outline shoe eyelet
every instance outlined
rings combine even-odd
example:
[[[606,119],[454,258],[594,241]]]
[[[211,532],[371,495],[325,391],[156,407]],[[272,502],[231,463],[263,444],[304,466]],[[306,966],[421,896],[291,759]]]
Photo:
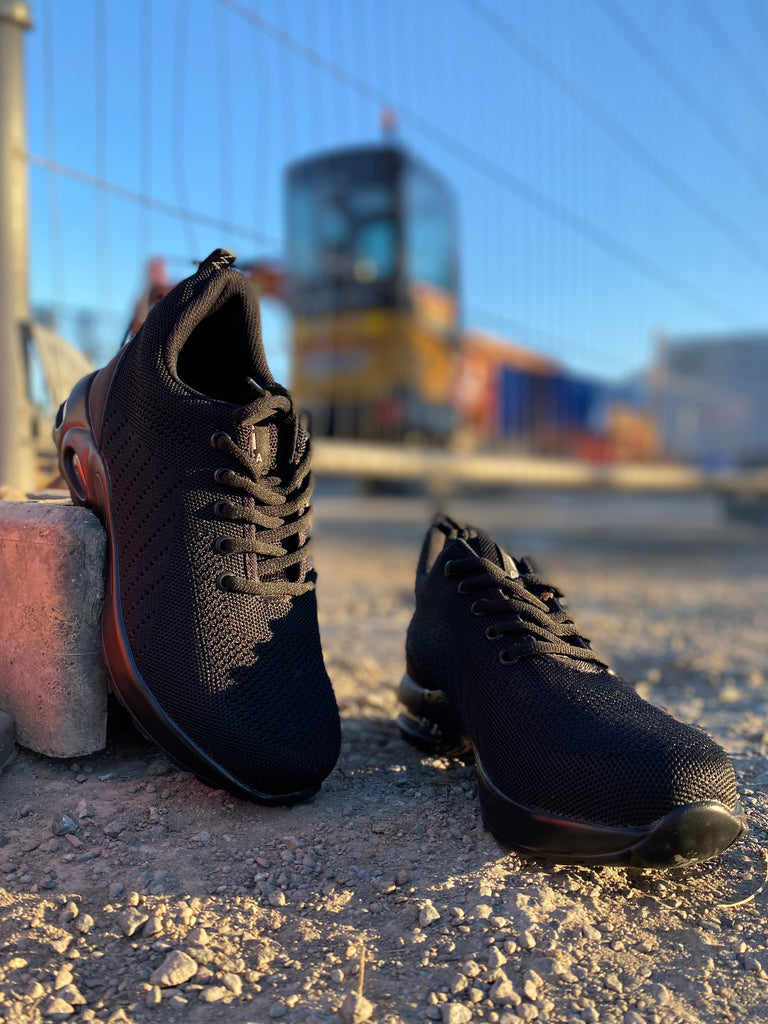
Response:
[[[223,572],[216,577],[216,585],[218,589],[229,592],[234,592],[236,589],[236,579],[231,573]]]
[[[216,501],[213,507],[213,513],[215,517],[227,520],[232,519],[234,510],[232,505],[229,501]]]
[[[230,472],[227,468],[217,468],[214,472],[213,476],[215,481],[222,486],[226,486],[227,482],[226,478]]]
[[[503,634],[496,631],[492,625],[485,630],[485,636],[487,640],[492,641],[497,641],[501,639]]]
[[[507,651],[502,651],[499,655],[499,660],[502,665],[506,666],[510,666],[515,664],[521,659],[516,656],[511,657],[507,657]]]
[[[231,437],[226,432],[220,431],[216,431],[211,435],[210,442],[212,447],[221,450],[221,441],[231,441]]]
[[[470,613],[475,616],[482,616],[486,613],[478,609],[478,601],[473,601],[470,607]]]
[[[214,542],[214,549],[217,554],[224,555],[232,553],[233,549],[233,542],[231,538],[227,537],[217,537]]]
[[[457,587],[457,593],[462,594],[468,593],[467,592],[464,587],[465,580],[462,579],[458,584]]]
[[[453,560],[448,560],[444,565],[443,569],[444,577],[448,578],[453,575],[452,568],[454,564]]]

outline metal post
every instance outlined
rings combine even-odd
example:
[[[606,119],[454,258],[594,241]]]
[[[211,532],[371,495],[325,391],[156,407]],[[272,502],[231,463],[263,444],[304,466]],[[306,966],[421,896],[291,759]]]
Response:
[[[28,302],[28,199],[23,69],[23,31],[31,27],[29,7],[23,0],[0,0],[0,483],[27,491],[33,488],[34,471],[22,330],[29,317]]]

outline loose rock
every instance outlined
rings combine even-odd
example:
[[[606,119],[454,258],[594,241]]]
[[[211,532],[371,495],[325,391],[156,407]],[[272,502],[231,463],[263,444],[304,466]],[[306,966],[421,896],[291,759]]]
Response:
[[[216,1002],[231,996],[231,992],[224,986],[212,986],[202,989],[199,997],[201,1001],[207,1003]]]
[[[444,1004],[441,1008],[441,1018],[444,1024],[468,1024],[472,1019],[472,1011],[466,1006],[460,1003],[451,1003]]]
[[[239,975],[229,972],[222,975],[222,982],[230,992],[237,996],[239,996],[242,992],[242,981]]]
[[[58,997],[50,996],[43,1004],[40,1009],[41,1014],[45,1017],[52,1020],[64,1020],[71,1016],[75,1013],[75,1008],[63,999]]]
[[[74,1006],[84,1005],[86,1000],[74,984],[68,984],[57,993],[59,997]]]
[[[59,924],[67,924],[74,920],[79,915],[79,907],[75,902],[70,900],[63,907],[59,915]]]
[[[495,1003],[500,1003],[506,1005],[517,1005],[521,1002],[521,998],[508,978],[502,975],[493,984],[489,992],[489,998]]]
[[[54,991],[57,991],[72,983],[73,979],[72,967],[68,964],[67,964],[61,968],[54,979]]]
[[[421,910],[419,914],[419,924],[421,927],[425,927],[439,920],[440,920],[440,914],[430,901]]]
[[[173,987],[184,983],[194,976],[198,969],[198,963],[191,957],[183,951],[173,950],[150,976],[150,983],[164,987]]]
[[[154,1008],[160,1004],[162,1000],[162,989],[157,985],[153,985],[146,994],[145,999],[145,1005],[150,1008]]]
[[[59,811],[54,817],[51,823],[51,832],[56,836],[63,836],[69,834],[73,834],[79,831],[80,825],[76,818],[69,811]]]
[[[346,1024],[362,1024],[362,1022],[369,1020],[375,1007],[367,998],[356,993],[349,993],[345,998],[339,1010],[339,1014]]]
[[[117,919],[121,929],[126,936],[130,937],[134,935],[138,929],[148,921],[148,915],[135,909],[135,907],[129,906],[126,910],[119,915]]]
[[[634,1011],[627,1011],[623,1017],[623,1024],[646,1024],[645,1019],[639,1014]]]
[[[162,919],[155,915],[148,918],[143,928],[142,935],[148,937],[152,937],[162,933],[163,929]]]
[[[488,956],[488,966],[490,970],[494,970],[504,966],[507,962],[507,959],[496,946],[492,946]]]

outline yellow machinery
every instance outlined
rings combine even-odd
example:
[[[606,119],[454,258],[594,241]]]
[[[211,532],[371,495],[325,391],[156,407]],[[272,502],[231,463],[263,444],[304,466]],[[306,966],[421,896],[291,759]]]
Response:
[[[388,145],[338,151],[302,161],[289,168],[287,180],[287,299],[294,316],[293,389],[298,405],[309,410],[315,434],[387,440],[444,440],[455,427],[453,392],[459,338],[456,221],[452,195],[444,182],[399,147]]]

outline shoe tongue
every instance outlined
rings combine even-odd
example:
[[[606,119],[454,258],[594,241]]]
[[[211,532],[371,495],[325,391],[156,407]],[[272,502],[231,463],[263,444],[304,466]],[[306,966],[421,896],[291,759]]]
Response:
[[[494,542],[489,535],[479,530],[461,530],[458,535],[465,545],[471,549],[474,554],[493,563],[501,568],[508,576],[515,577],[519,575],[519,570],[514,560]]]
[[[288,417],[278,411],[274,419],[255,424],[240,424],[233,429],[232,439],[252,460],[255,476],[276,478],[277,490],[291,479],[296,468],[293,464],[302,457],[308,441],[308,436],[301,423],[294,415]],[[271,572],[269,560],[261,568],[255,555],[247,555],[246,577],[267,582],[279,581],[288,577],[292,582],[304,582],[313,567],[308,557],[286,570]],[[250,402],[262,395],[264,390],[251,379],[248,383]],[[304,544],[307,538],[306,533],[299,531],[298,544]],[[251,533],[255,535],[255,528],[250,527]],[[285,550],[292,550],[289,545]]]
[[[307,445],[308,436],[300,420],[293,415],[289,418],[284,418],[282,413],[276,413],[280,418],[279,423],[274,420],[255,424],[242,424],[235,428],[233,438],[252,460],[259,475],[267,475],[274,474],[284,479],[293,475],[291,465],[300,459]],[[246,384],[248,391],[248,399],[251,401],[263,394],[263,388],[250,378]]]

